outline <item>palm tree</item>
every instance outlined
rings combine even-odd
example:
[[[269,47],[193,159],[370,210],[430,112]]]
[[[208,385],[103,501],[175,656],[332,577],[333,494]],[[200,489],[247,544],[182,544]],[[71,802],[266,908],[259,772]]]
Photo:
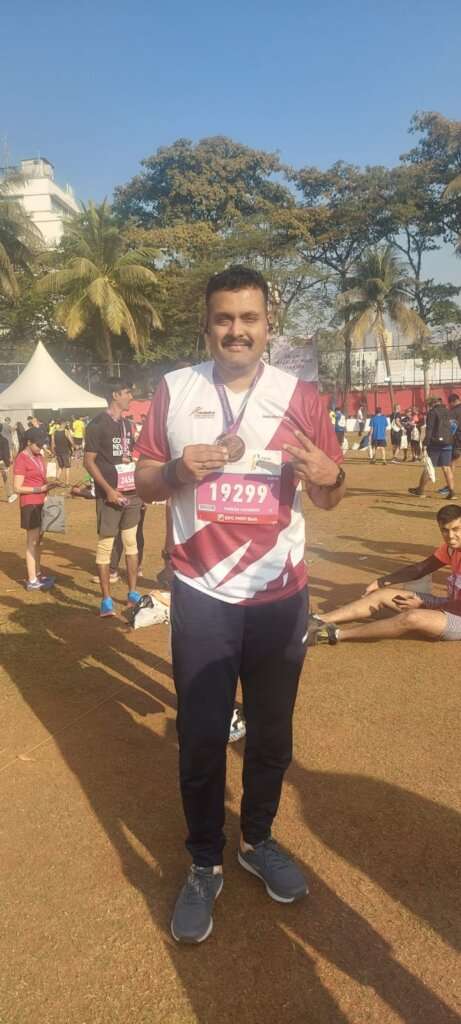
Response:
[[[99,205],[91,203],[70,221],[66,223],[61,250],[62,267],[51,271],[37,283],[39,293],[57,295],[61,300],[56,309],[56,319],[65,329],[69,338],[76,339],[87,331],[94,339],[98,354],[113,370],[113,337],[125,335],[135,352],[142,355],[146,350],[152,330],[161,326],[160,318],[151,300],[153,289],[157,282],[156,276],[145,264],[153,256],[149,251],[132,249],[106,201]]]
[[[15,186],[22,180],[19,175],[11,173],[7,175],[0,183],[0,296],[8,302],[14,302],[18,299],[20,291],[17,275],[17,271],[24,271],[29,272],[34,258],[38,253],[42,245],[40,233],[25,210],[20,200],[15,198],[11,194],[11,188]]]
[[[345,329],[347,336],[357,347],[363,344],[365,337],[369,334],[375,337],[384,360],[389,387],[391,403],[394,408],[394,394],[392,385],[388,343],[390,334],[386,326],[386,321],[396,324],[407,338],[413,340],[426,338],[430,333],[427,326],[415,310],[409,307],[408,303],[411,299],[411,279],[405,272],[404,266],[391,245],[369,249],[356,264],[350,283],[351,287],[341,296],[341,306],[345,307],[350,317]]]

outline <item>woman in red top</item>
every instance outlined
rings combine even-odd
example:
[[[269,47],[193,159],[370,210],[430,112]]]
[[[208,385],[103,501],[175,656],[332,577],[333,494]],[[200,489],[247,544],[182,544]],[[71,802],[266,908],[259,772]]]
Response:
[[[31,428],[25,432],[24,438],[25,446],[16,458],[14,464],[14,490],[20,497],[20,515],[21,527],[26,530],[26,563],[28,580],[27,590],[49,590],[55,582],[54,577],[44,576],[40,571],[41,514],[46,495],[55,484],[46,483],[46,464],[41,452],[41,432],[36,428]]]

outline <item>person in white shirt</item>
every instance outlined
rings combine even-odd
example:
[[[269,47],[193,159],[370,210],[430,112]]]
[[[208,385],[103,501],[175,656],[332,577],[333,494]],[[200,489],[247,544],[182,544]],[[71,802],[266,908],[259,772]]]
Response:
[[[301,489],[303,482],[313,503],[326,510],[335,506],[344,494],[342,459],[333,428],[315,387],[261,361],[268,340],[267,283],[261,275],[246,267],[233,267],[209,279],[206,295],[207,308],[206,339],[211,361],[167,374],[155,394],[137,448],[140,454],[136,472],[136,489],[144,501],[171,499],[172,531],[171,565],[174,573],[171,610],[173,669],[177,693],[181,791],[188,830],[187,846],[194,862],[176,903],[171,926],[174,939],[195,944],[207,938],[213,927],[212,909],[223,883],[224,813],[226,750],[238,676],[242,685],[247,734],[243,771],[242,834],[238,855],[240,865],[263,881],[270,896],[280,902],[291,902],[307,893],[306,882],[298,867],[277,845],[270,834],[292,750],[292,716],[306,647],[308,605]]]

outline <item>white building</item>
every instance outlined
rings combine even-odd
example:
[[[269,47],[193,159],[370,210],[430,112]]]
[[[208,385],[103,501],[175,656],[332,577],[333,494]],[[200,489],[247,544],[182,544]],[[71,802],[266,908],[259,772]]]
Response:
[[[74,213],[78,213],[80,209],[70,184],[62,188],[54,180],[54,167],[46,158],[23,159],[17,168],[3,169],[3,176],[13,176],[15,171],[19,178],[11,182],[10,191],[11,195],[21,199],[24,207],[40,231],[46,244],[51,247],[59,243],[63,233],[63,222]]]

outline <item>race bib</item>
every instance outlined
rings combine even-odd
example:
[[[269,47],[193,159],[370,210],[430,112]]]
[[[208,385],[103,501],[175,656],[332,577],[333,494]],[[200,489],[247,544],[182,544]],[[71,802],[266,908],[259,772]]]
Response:
[[[135,464],[133,461],[128,463],[122,463],[116,464],[117,480],[117,489],[122,492],[134,491],[135,489],[134,475],[135,471]]]
[[[276,524],[278,520],[279,511],[281,476],[281,452],[248,450],[240,461],[225,465],[222,471],[208,475],[198,486],[196,492],[196,511],[198,519],[207,521],[225,523],[250,523],[254,525]]]

